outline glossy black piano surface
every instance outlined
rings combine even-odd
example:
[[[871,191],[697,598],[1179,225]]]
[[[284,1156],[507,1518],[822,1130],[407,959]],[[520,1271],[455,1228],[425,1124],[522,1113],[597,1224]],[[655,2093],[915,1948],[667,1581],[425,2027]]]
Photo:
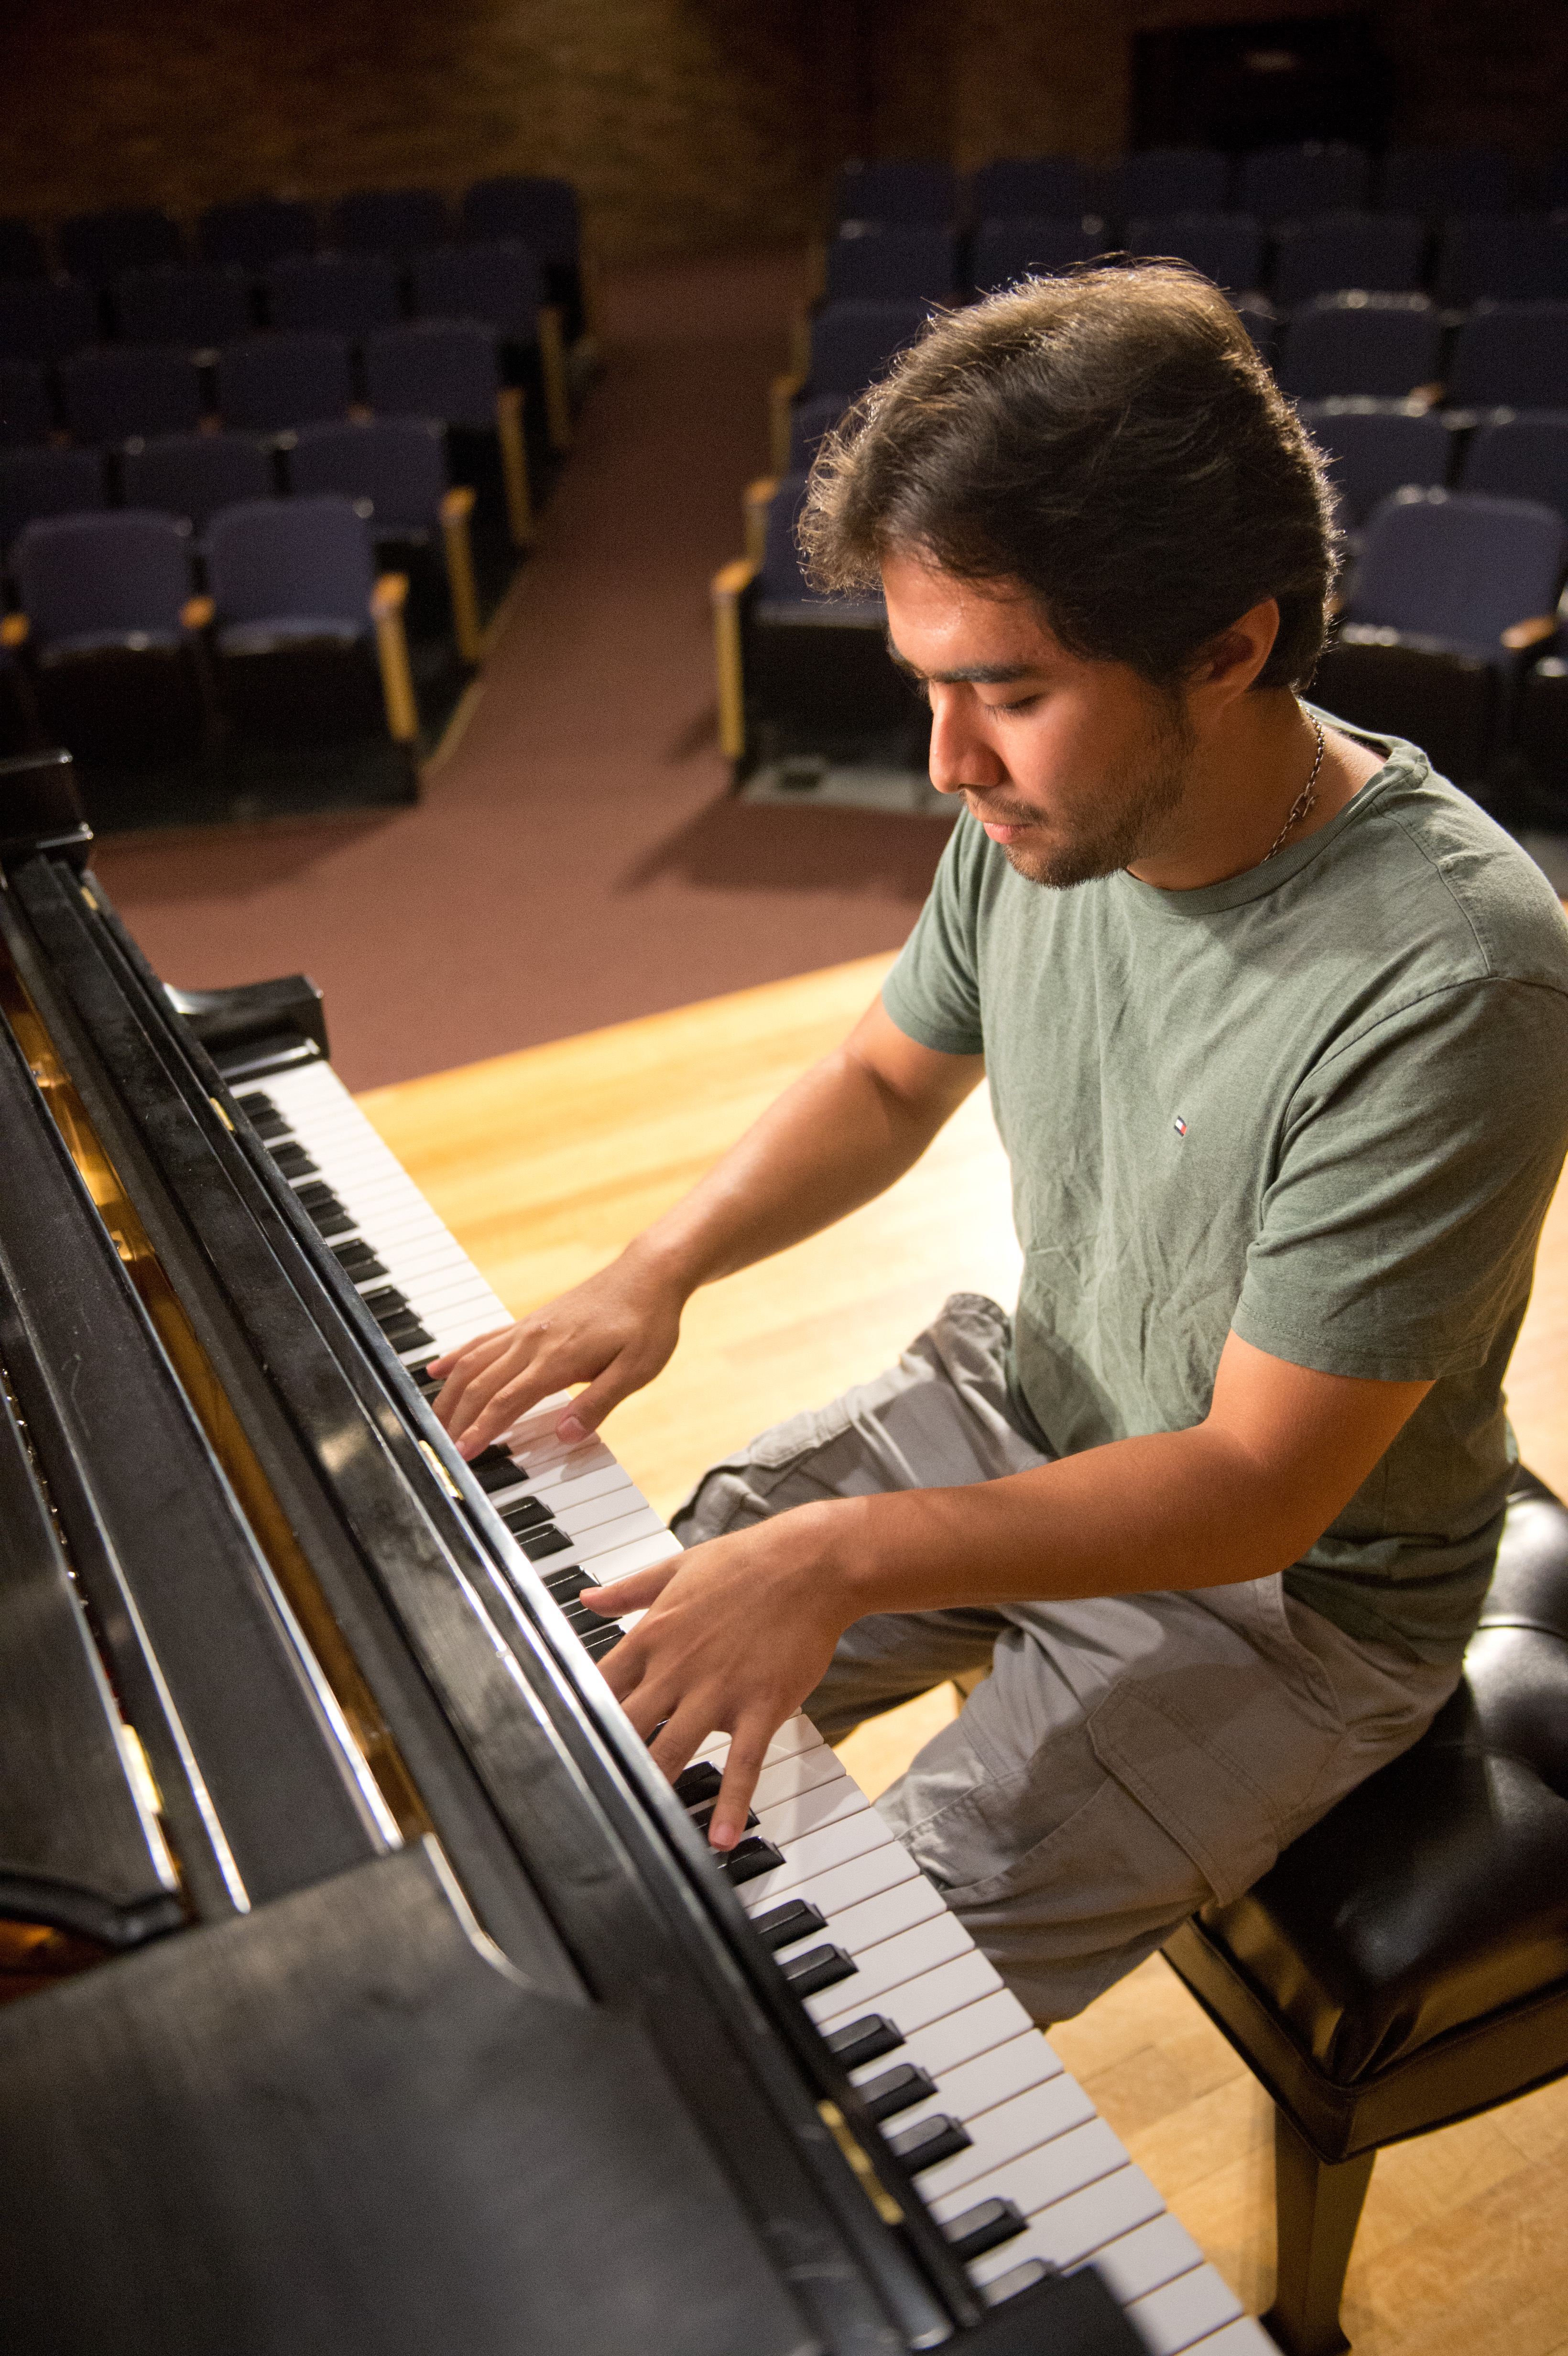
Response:
[[[1124,2351],[1138,2344],[1093,2272],[1036,2281],[987,2309],[853,2085],[772,1953],[802,1925],[752,1928],[681,1803],[654,1774],[529,1560],[539,1516],[502,1519],[444,1440],[380,1323],[240,1106],[260,1074],[325,1044],[307,986],[182,999],[153,977],[93,881],[63,758],[0,765],[0,2250],[6,2343],[19,2351],[492,2356],[785,2356],[785,2351]]]

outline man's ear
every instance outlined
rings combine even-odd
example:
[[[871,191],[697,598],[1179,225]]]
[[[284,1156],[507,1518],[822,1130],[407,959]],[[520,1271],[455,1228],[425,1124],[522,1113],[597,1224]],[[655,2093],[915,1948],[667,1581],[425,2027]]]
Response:
[[[1202,648],[1189,678],[1189,692],[1226,701],[1248,691],[1269,659],[1280,628],[1280,615],[1277,601],[1269,597],[1250,609]]]

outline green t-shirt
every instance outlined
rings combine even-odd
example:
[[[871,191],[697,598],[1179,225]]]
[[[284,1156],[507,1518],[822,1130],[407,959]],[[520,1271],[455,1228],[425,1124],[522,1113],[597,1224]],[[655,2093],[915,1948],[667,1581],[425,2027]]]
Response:
[[[1502,1376],[1527,1302],[1535,1248],[1568,1141],[1568,924],[1548,883],[1526,854],[1407,743],[1369,737],[1386,765],[1329,824],[1241,876],[1185,893],[1157,889],[1125,873],[1062,892],[1026,883],[968,815],[959,818],[929,899],[882,992],[889,1015],[905,1034],[938,1051],[985,1056],[1025,1261],[1014,1327],[1015,1380],[1027,1417],[1056,1454],[1202,1421],[1228,1332],[1280,1359],[1331,1373],[1435,1386],[1332,1527],[1285,1576],[1288,1590],[1349,1633],[1441,1663],[1463,1652],[1489,1577],[1515,1453],[1502,1403]]]

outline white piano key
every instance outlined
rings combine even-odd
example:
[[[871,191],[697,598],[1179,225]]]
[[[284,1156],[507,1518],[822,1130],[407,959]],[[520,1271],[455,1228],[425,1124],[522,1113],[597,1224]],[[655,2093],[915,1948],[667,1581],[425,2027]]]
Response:
[[[948,2194],[932,2196],[929,2204],[939,2222],[947,2222],[969,2206],[993,2195],[1011,2198],[1027,2217],[1129,2164],[1125,2149],[1103,2120],[1095,2118],[1056,2137],[1003,2169]]]
[[[848,1781],[835,1753],[824,1744],[819,1743],[805,1751],[795,1751],[764,1766],[759,1776],[752,1805],[761,1811],[785,1799],[840,1780]]]
[[[1242,2316],[1241,2302],[1211,2266],[1201,2265],[1125,2306],[1124,2311],[1154,2356],[1178,2356],[1195,2342]]]
[[[807,1998],[807,2008],[824,2028],[863,2009],[901,1987],[975,1951],[967,1934],[955,1916],[945,1910],[939,1915],[871,1948],[860,1963],[855,1977]],[[888,2007],[897,2016],[896,2004]]]
[[[918,1875],[919,1869],[874,1809],[863,1829],[865,1835],[843,1859],[827,1857],[827,1834],[817,1837],[822,1846],[814,1846],[807,1860],[811,1869],[806,1875],[812,1898],[832,1920],[846,1907],[894,1883]],[[798,1895],[792,1878],[797,1862],[792,1856],[767,1882],[768,1896],[776,1897],[781,1890]],[[752,1901],[752,1885],[747,1885],[744,1894],[753,1912],[763,1903],[762,1898]]]
[[[842,2007],[826,2018],[815,2008],[838,1991],[827,1991],[806,2000],[807,2009],[827,2028],[840,2024],[860,2009],[875,2009],[886,2012],[905,2036],[1000,1986],[997,1974],[979,1951],[969,1945],[945,1963],[883,1991],[876,2002],[866,1997],[861,2004]],[[858,1974],[857,1980],[842,1984],[847,1989],[863,1985]]]
[[[678,1543],[666,1531],[656,1537],[649,1537],[599,1548],[585,1543],[576,1550],[584,1567],[592,1569],[597,1581],[605,1584],[668,1560],[672,1554],[679,1551]]]
[[[823,1739],[810,1719],[798,1711],[774,1732],[764,1753],[764,1766],[795,1751],[802,1751],[820,1746]],[[731,1739],[727,1732],[714,1732],[693,1756],[707,1760],[722,1769],[728,1755]]]
[[[973,2262],[969,2270],[976,2281],[986,2283],[1028,2258],[1038,2258],[1064,2271],[1072,2269],[1111,2242],[1167,2213],[1160,2195],[1141,2169],[1128,2163],[1052,2201],[1030,2217],[1025,2233]],[[971,2186],[964,2197],[966,2201],[976,2189]]]
[[[814,1833],[869,1808],[870,1804],[848,1775],[783,1798],[757,1810],[763,1835],[784,1847],[808,1837]]]
[[[1023,2034],[965,2062],[951,2065],[941,2072],[935,2105],[969,2124],[1019,2095],[1066,2075],[1058,2058],[1032,2027]]]
[[[921,2173],[921,2191],[928,2202],[952,2196],[982,2176],[993,2177],[1013,2162],[1096,2118],[1093,2104],[1078,2083],[1063,2072],[964,2122],[971,2136],[971,2147]],[[931,2108],[939,2111],[948,2106],[934,2100]]]
[[[932,1884],[917,1871],[915,1877],[835,1912],[831,1920],[835,1941],[858,1958],[865,1957],[882,1942],[929,1920],[947,1918],[949,1910]]]
[[[1008,1990],[999,1987],[908,2034],[900,2056],[919,2062],[942,2086],[947,2083],[949,2073],[999,2046],[1011,2044],[1025,2035],[1036,2039],[1047,2062],[1047,2075],[1062,2066],[1044,2039],[1039,2039],[1026,2013]],[[863,2064],[864,2072],[872,2073],[885,2063]]]
[[[1204,2265],[1202,2252],[1177,2219],[1167,2211],[1095,2250],[1093,2262],[1119,2302],[1124,2307]]]

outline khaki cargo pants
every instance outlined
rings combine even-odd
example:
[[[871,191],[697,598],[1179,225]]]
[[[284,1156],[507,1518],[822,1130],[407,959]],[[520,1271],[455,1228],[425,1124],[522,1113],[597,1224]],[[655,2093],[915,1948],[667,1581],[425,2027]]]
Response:
[[[851,1626],[805,1708],[829,1740],[942,1681],[988,1668],[954,1723],[928,1743],[879,1806],[1036,2020],[1072,2016],[1154,1950],[1195,1908],[1249,1888],[1285,1847],[1366,1775],[1415,1740],[1456,1682],[1457,1669],[1407,1662],[1393,1649],[1356,1641],[1285,1593],[1278,1575],[1243,1585],[1081,1601],[869,1616]],[[706,1473],[672,1525],[688,1547],[809,1500],[988,1480],[1046,1462],[1009,1418],[1003,1368],[1009,1321],[993,1301],[961,1293],[887,1373],[822,1408],[792,1417]]]

